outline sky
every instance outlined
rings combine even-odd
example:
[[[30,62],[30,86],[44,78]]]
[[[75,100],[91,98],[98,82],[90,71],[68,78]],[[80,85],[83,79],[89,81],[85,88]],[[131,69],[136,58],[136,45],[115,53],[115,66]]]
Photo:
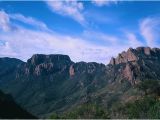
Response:
[[[152,1],[120,1],[114,0],[110,1],[96,0],[85,1],[69,0],[60,1],[55,1],[9,1],[0,1],[0,57],[7,57],[18,58],[24,61],[28,59],[34,54],[62,54],[69,55],[72,61],[77,62],[82,61],[91,62],[95,62],[107,64],[111,58],[116,56],[123,51],[126,51],[129,47],[135,48],[140,46],[159,47],[160,43],[160,2]]]

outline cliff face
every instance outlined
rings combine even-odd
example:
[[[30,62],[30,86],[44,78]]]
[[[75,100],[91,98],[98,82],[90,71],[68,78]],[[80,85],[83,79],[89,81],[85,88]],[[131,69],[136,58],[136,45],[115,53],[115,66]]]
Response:
[[[136,62],[140,60],[145,60],[150,58],[153,59],[159,59],[160,50],[159,48],[155,48],[151,49],[150,47],[139,47],[135,49],[129,48],[126,53],[125,51],[119,54],[118,57],[114,58],[112,58],[109,64],[115,65],[118,64],[130,62]]]
[[[125,51],[119,54],[117,58],[112,58],[109,64],[116,65],[114,64],[126,63],[132,61],[137,61],[138,60],[138,56],[136,56],[136,50],[135,50],[131,48],[130,47],[126,53]]]
[[[36,54],[32,56],[27,62],[24,66],[25,71],[24,72],[24,73],[36,75],[35,76],[45,75],[58,72],[62,72],[66,70],[73,62],[70,60],[69,56],[65,55],[46,55],[40,54]]]
[[[96,63],[94,62],[88,62],[90,63],[83,62],[80,62],[72,64],[72,66],[70,68],[70,72],[71,74],[70,75],[72,76],[76,74],[84,74],[82,73],[95,74],[97,72],[101,72],[105,70],[105,65]]]
[[[139,47],[135,49],[130,48],[126,51],[128,52],[123,52],[118,55],[118,57],[114,58],[112,58],[109,64],[115,66],[119,65],[124,66],[122,70],[121,69],[121,74],[124,78],[128,80],[133,84],[135,84],[144,79],[159,79],[160,77],[159,71],[160,63],[160,49],[158,48],[152,48],[152,49],[148,47]]]

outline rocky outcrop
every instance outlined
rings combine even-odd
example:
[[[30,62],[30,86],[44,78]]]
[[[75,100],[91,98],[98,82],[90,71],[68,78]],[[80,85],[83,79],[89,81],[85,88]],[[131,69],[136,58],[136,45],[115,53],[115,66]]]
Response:
[[[65,55],[46,55],[40,54],[36,54],[32,56],[27,62],[27,63],[22,64],[19,69],[18,74],[24,74],[28,76],[29,75],[41,76],[42,75],[44,76],[49,75],[53,73],[54,74],[58,72],[68,71],[69,67],[73,62],[70,60],[69,56]],[[16,75],[19,76],[21,75]]]
[[[116,64],[116,61],[114,57],[112,57],[109,63],[109,64],[114,65]]]
[[[152,58],[158,57],[160,52],[160,49],[156,48],[151,49],[150,47],[138,47],[135,49],[129,48],[126,53],[125,51],[119,54],[118,57],[114,58],[111,59],[109,63],[109,64],[114,65],[123,63],[132,62],[138,61],[143,59]]]
[[[135,78],[133,69],[131,64],[127,63],[123,71],[123,73],[122,73],[125,79],[129,80],[132,85],[134,84]]]
[[[35,68],[35,69],[34,73],[38,76],[44,73],[44,74],[47,73],[51,73],[53,71],[54,67],[53,68],[53,63],[44,63],[37,65]]]
[[[116,67],[120,67],[119,70],[120,71],[119,75],[116,72],[116,76],[120,76],[118,77],[120,78],[128,80],[133,85],[137,83],[142,80],[147,79],[159,79],[160,77],[159,70],[160,72],[159,66],[160,68],[160,49],[156,48],[144,47],[139,47],[135,49],[129,48],[125,53],[125,51],[119,54],[118,57],[114,58],[111,59],[109,65],[112,65],[114,68],[119,69]]]
[[[105,69],[105,65],[96,63],[94,62],[85,63],[87,62],[76,62],[78,63],[74,63],[74,64],[70,66],[70,74],[71,76],[75,74],[81,74],[85,73],[92,74],[98,71],[104,71]]]
[[[137,47],[136,49],[139,54],[147,55],[151,55],[151,51],[152,52],[154,51],[149,47]]]
[[[71,65],[69,71],[70,76],[74,76],[75,72],[74,71],[73,65]]]
[[[71,61],[69,56],[67,55],[53,54],[55,55],[50,54],[52,55],[37,54],[33,55],[27,62],[28,64],[35,65],[35,66],[40,64],[43,63],[57,63],[55,64],[60,63],[60,64],[63,63],[61,64],[66,63],[70,63]]]
[[[130,47],[126,53],[125,51],[119,54],[117,58],[112,58],[109,64],[115,65],[116,64],[125,63],[129,61],[129,62],[133,61],[137,61],[138,59],[138,57],[136,55],[136,51],[133,49],[131,48]]]

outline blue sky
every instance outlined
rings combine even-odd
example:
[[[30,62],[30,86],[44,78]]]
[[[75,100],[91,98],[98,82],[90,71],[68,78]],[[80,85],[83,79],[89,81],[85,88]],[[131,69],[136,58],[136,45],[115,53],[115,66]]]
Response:
[[[93,61],[107,64],[112,56],[115,57],[119,53],[126,50],[130,47],[135,48],[139,46],[159,47],[160,43],[160,2],[130,1],[105,1],[101,0],[81,1],[72,0],[74,1],[67,0],[69,1],[41,1],[35,2],[31,1],[27,2],[23,1],[15,2],[0,2],[0,50],[0,57],[15,57],[21,59],[25,61],[29,58],[34,54],[38,53],[45,54],[66,54],[70,56],[72,60],[76,62],[81,61],[91,62]]]

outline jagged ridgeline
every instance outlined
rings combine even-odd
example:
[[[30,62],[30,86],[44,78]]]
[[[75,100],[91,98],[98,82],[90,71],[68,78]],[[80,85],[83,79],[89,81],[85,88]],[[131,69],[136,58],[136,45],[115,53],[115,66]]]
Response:
[[[125,103],[129,101],[133,101],[139,98],[142,94],[135,87],[140,83],[146,80],[160,80],[160,49],[158,48],[141,47],[134,49],[130,48],[125,52],[120,53],[117,58],[112,58],[108,65],[101,64],[93,62],[85,63],[87,62],[79,62],[75,63],[66,55],[54,54],[56,55],[48,55],[38,54],[34,55],[26,62],[21,61],[17,59],[7,58],[0,58],[0,88],[4,91],[11,94],[16,102],[28,111],[37,116],[41,118],[48,118],[54,113],[61,115],[68,115],[69,111],[75,110],[79,106],[88,104],[100,107],[98,110],[106,110],[103,114],[108,115],[108,110],[110,110],[117,104],[121,103]],[[110,116],[112,119],[115,116]],[[106,116],[107,119],[109,116]]]

